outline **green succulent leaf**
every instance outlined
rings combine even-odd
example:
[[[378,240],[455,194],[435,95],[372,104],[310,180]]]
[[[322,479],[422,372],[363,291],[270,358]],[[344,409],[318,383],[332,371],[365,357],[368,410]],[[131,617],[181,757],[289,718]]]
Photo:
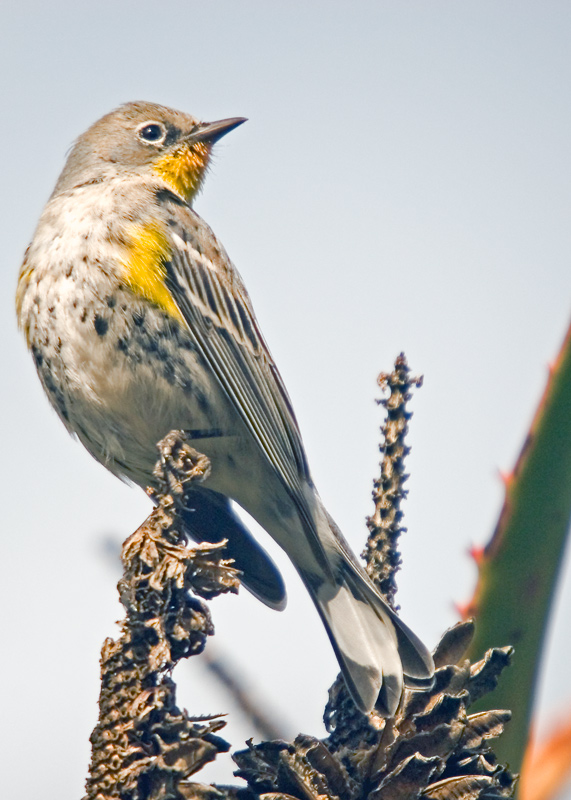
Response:
[[[474,597],[465,613],[476,618],[476,631],[469,653],[472,658],[493,647],[512,645],[515,651],[508,681],[500,681],[492,700],[495,705],[513,710],[513,719],[497,746],[497,757],[515,771],[520,769],[527,742],[539,668],[549,616],[571,518],[571,327],[555,364],[551,367],[548,383],[513,472],[505,478],[506,491],[504,504],[493,536],[483,551],[474,555],[479,565],[479,578]]]

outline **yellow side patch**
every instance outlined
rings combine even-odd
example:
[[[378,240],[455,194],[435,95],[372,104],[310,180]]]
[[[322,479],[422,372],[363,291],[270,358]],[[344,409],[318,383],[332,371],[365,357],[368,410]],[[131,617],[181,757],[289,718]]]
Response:
[[[26,320],[22,316],[24,297],[29,287],[34,270],[34,267],[24,262],[19,275],[16,293],[16,313],[18,326],[25,336],[27,346],[30,347],[30,331],[29,316]]]
[[[151,224],[134,226],[128,246],[128,256],[124,264],[126,270],[125,279],[127,284],[135,294],[138,294],[181,321],[183,318],[166,285],[166,264],[171,256],[171,247],[165,234],[157,222]]]
[[[199,190],[205,175],[209,159],[210,147],[204,143],[198,142],[191,145],[184,144],[159,159],[155,164],[154,171],[172,186],[174,190],[189,202]]]

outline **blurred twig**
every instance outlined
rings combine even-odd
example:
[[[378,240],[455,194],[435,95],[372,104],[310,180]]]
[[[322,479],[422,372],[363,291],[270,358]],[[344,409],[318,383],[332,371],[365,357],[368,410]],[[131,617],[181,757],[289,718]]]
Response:
[[[243,715],[253,728],[252,734],[259,738],[271,740],[283,738],[286,725],[281,718],[262,701],[250,687],[230,658],[218,647],[214,648],[210,647],[202,653],[200,660],[228,693]],[[277,718],[280,722],[274,722]]]

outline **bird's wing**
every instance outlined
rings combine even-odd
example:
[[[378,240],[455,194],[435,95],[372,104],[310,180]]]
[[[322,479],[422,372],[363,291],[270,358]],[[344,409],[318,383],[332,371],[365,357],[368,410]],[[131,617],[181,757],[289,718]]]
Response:
[[[169,222],[172,255],[167,268],[167,286],[185,321],[198,350],[262,451],[298,505],[302,502],[301,483],[309,477],[302,441],[287,392],[258,327],[247,293],[235,268],[207,225],[189,207],[174,207]]]

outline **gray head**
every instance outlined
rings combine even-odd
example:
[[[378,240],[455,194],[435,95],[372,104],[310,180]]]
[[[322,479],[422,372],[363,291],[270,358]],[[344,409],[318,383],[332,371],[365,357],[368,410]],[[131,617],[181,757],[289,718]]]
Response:
[[[71,151],[53,194],[56,194],[85,183],[100,180],[105,176],[114,175],[152,172],[170,184],[175,191],[189,202],[200,188],[208,166],[212,145],[225,134],[244,122],[244,118],[227,119],[212,123],[203,123],[190,115],[156,104],[145,102],[132,102],[123,105],[100,119],[78,138]]]

